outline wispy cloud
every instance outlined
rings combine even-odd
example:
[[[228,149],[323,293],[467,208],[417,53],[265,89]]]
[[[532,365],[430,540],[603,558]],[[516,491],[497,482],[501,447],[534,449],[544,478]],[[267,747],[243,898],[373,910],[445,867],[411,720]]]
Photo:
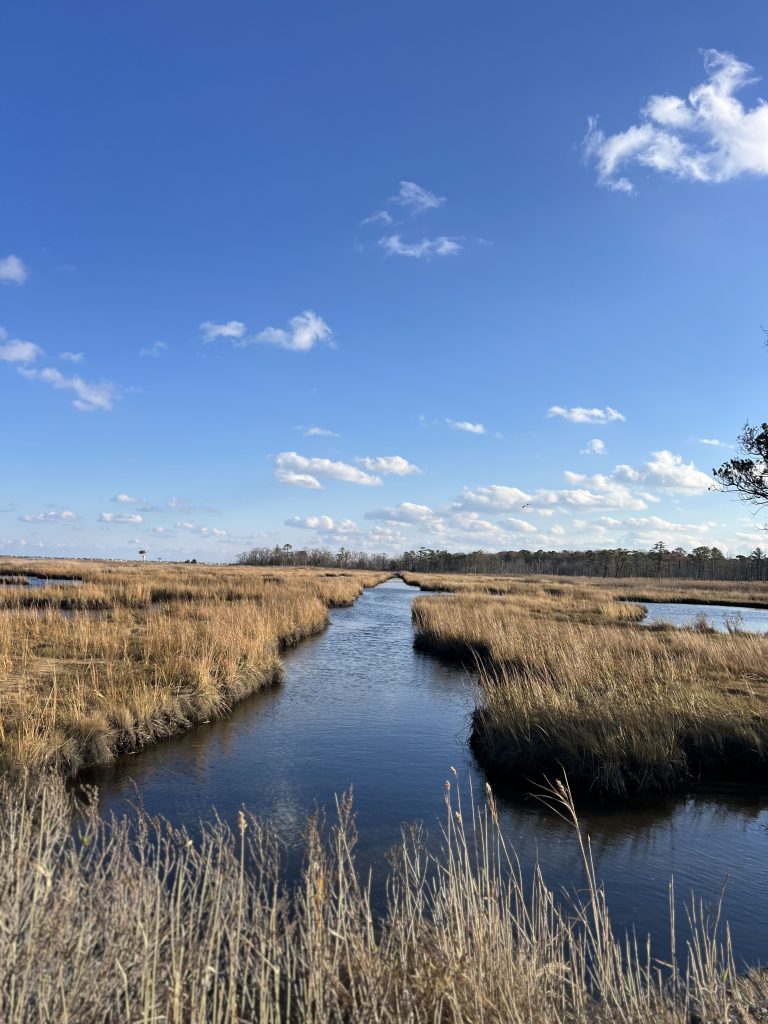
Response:
[[[111,499],[114,502],[121,504],[141,506],[148,509],[148,503],[145,499],[141,499],[125,493],[120,493]]]
[[[79,517],[74,513],[65,509],[64,511],[53,511],[22,515],[17,518],[22,522],[35,523],[68,522],[76,521]]]
[[[486,427],[481,423],[475,423],[468,421],[457,421],[450,419],[445,420],[451,427],[453,429],[474,434],[481,435],[486,433]]]
[[[318,342],[325,342],[333,346],[333,334],[330,327],[317,313],[308,309],[291,318],[286,329],[282,328],[268,327],[255,334],[249,334],[243,322],[233,320],[226,323],[203,322],[200,327],[204,342],[208,343],[221,339],[230,340],[237,347],[244,347],[258,343],[273,344],[291,351],[304,352],[311,350]]]
[[[226,536],[226,531],[218,528],[204,526],[191,521],[179,521],[174,524],[176,528],[181,529],[203,536],[223,537]]]
[[[111,524],[116,524],[137,525],[143,522],[143,516],[137,513],[122,513],[102,512],[98,518],[99,522]]]
[[[406,207],[415,213],[437,208],[446,202],[446,198],[437,195],[413,182],[401,181],[398,193],[390,198],[390,202]]]
[[[580,451],[580,454],[591,455],[602,455],[606,454],[606,449],[605,442],[600,439],[595,438],[590,440],[587,444],[585,448]]]
[[[162,340],[158,340],[149,346],[141,349],[139,354],[143,357],[147,357],[156,358],[169,349],[168,344]],[[206,341],[215,340],[212,338],[205,338]],[[209,322],[206,322],[211,327],[215,326]]]
[[[379,244],[387,255],[394,255],[405,256],[418,259],[429,259],[434,256],[445,256],[454,255],[460,251],[462,246],[456,239],[445,236],[429,239],[425,238],[418,242],[408,243],[403,241],[399,234],[379,238]]]
[[[738,60],[731,54],[711,49],[703,52],[707,80],[693,88],[685,98],[672,95],[653,95],[640,112],[639,122],[616,134],[607,135],[598,127],[596,118],[590,118],[588,132],[584,142],[586,155],[596,164],[599,184],[616,191],[632,193],[635,185],[621,172],[633,164],[685,180],[699,182],[725,182],[743,174],[768,175],[768,106],[761,99],[749,110],[736,98],[736,93],[755,81],[751,66]]]
[[[399,455],[387,456],[357,458],[355,461],[365,469],[373,473],[380,473],[384,475],[393,475],[402,476],[418,474],[422,472],[420,468]]]
[[[367,486],[376,486],[381,484],[381,479],[347,463],[321,458],[308,458],[295,452],[282,452],[274,460],[276,478],[283,483],[319,490],[322,486],[319,477]]]
[[[79,364],[84,361],[84,352],[76,352],[65,351],[60,353],[59,354],[59,358],[64,361]]]
[[[549,408],[547,413],[548,417],[559,417],[573,423],[596,424],[604,424],[617,421],[624,421],[626,416],[609,406],[603,409],[599,408],[588,408],[580,407],[566,408],[556,405]]]
[[[373,224],[381,224],[388,225],[393,223],[393,218],[389,212],[385,210],[378,210],[359,222],[361,226]]]
[[[98,410],[107,411],[112,409],[116,394],[115,384],[106,380],[96,383],[90,383],[77,376],[67,377],[57,369],[48,367],[40,370],[21,368],[17,371],[27,379],[40,381],[49,384],[55,389],[72,390],[76,395],[72,404],[80,411],[88,412]]]
[[[340,435],[332,430],[317,426],[311,426],[306,428],[302,427],[297,427],[296,429],[302,432],[303,436],[312,437],[339,437]]]
[[[0,259],[0,283],[22,285],[27,279],[28,275],[28,271],[22,259],[12,253],[6,257]]]
[[[232,320],[225,323],[219,323],[212,321],[205,321],[199,325],[202,333],[204,342],[209,343],[221,338],[228,339],[236,341],[244,337],[246,333],[246,325],[242,322],[236,320]]]
[[[714,438],[698,438],[699,443],[707,446],[723,448],[732,448],[733,445]]]

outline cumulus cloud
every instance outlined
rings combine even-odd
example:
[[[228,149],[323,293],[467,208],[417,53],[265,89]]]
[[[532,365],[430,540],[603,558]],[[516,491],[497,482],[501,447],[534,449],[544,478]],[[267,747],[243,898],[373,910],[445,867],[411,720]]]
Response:
[[[340,435],[332,430],[316,426],[311,426],[307,428],[298,427],[297,429],[302,431],[303,435],[309,437],[317,436],[320,437],[339,437]]]
[[[402,476],[418,474],[422,472],[420,468],[398,455],[393,456],[367,457],[355,459],[357,463],[370,472],[385,475],[393,475]]]
[[[418,259],[429,259],[434,256],[443,256],[454,255],[460,251],[462,246],[456,239],[446,236],[442,236],[432,239],[425,238],[418,242],[406,243],[398,233],[390,236],[385,236],[379,239],[379,244],[384,250],[387,255],[394,255],[405,256]]]
[[[65,351],[58,354],[61,360],[77,364],[83,363],[84,357],[84,352],[76,352]]]
[[[454,502],[452,508],[460,510],[466,509],[471,510],[475,509],[496,512],[511,511],[531,502],[532,495],[516,487],[500,485],[491,485],[473,489],[465,488],[462,493]]]
[[[31,523],[70,522],[78,519],[76,514],[67,510],[62,511],[53,511],[22,515],[17,518],[21,521]]]
[[[593,455],[602,455],[606,453],[606,448],[605,443],[601,440],[596,438],[590,440],[587,444],[585,448],[581,450],[580,454]]]
[[[706,80],[692,89],[686,98],[673,95],[653,95],[640,112],[639,122],[616,134],[606,135],[592,117],[584,143],[586,156],[596,164],[599,185],[628,194],[634,191],[634,184],[622,173],[633,164],[688,181],[722,183],[744,174],[768,176],[768,106],[761,99],[749,110],[736,97],[737,93],[757,80],[751,76],[752,68],[729,53],[710,49],[703,52]]]
[[[447,419],[446,421],[453,429],[474,434],[486,434],[486,427],[481,423],[475,423],[468,421],[455,421],[451,419]]]
[[[437,519],[436,513],[428,506],[410,502],[403,502],[394,507],[371,510],[365,514],[365,518],[371,520],[378,520],[405,525],[422,524],[434,524]]]
[[[134,497],[125,493],[119,493],[113,498],[111,500],[117,503],[124,504],[143,505],[142,506],[147,504],[145,500]]]
[[[226,536],[226,531],[218,528],[208,527],[189,521],[179,521],[174,524],[176,528],[181,529],[203,536],[223,537]]]
[[[143,517],[137,513],[120,513],[102,512],[98,518],[98,522],[113,524],[123,524],[136,525],[143,522]]]
[[[49,384],[55,389],[71,390],[76,394],[72,404],[80,411],[88,412],[98,410],[107,411],[112,409],[116,394],[115,384],[106,380],[96,383],[85,382],[80,376],[67,377],[55,368],[45,368],[40,370],[19,368],[19,373],[29,380],[37,380]]]
[[[304,352],[309,350],[318,342],[332,342],[333,336],[330,328],[321,317],[311,310],[306,310],[289,320],[289,330],[278,328],[269,327],[260,332],[256,337],[257,341],[277,345],[288,350]]]
[[[586,424],[592,424],[596,423],[605,424],[612,422],[625,420],[625,416],[621,413],[609,406],[603,408],[592,408],[578,407],[566,408],[556,405],[549,408],[547,413],[548,417],[559,417],[573,423]]]
[[[346,533],[354,532],[358,529],[356,523],[350,519],[336,520],[327,515],[311,516],[301,516],[295,515],[285,520],[285,525],[301,529],[316,530],[321,532]]]
[[[651,453],[654,458],[645,465],[643,477],[646,482],[682,493],[701,493],[712,489],[712,479],[706,474],[695,468],[694,463],[684,463],[682,456],[676,455],[667,450],[659,450]]]
[[[381,479],[347,463],[321,458],[307,458],[295,452],[282,452],[275,459],[275,476],[280,482],[296,486],[318,489],[322,487],[319,477],[368,486],[381,485]]]
[[[206,321],[200,324],[200,329],[202,333],[204,342],[208,343],[216,340],[222,338],[231,340],[235,342],[244,337],[246,333],[246,325],[242,322],[235,320],[231,320],[225,323],[219,323],[211,321]]]
[[[8,336],[6,331],[0,326],[0,362],[23,363],[34,362],[42,353],[42,349],[32,342],[15,339],[5,340]]]
[[[446,198],[437,195],[413,182],[405,181],[400,181],[399,192],[394,196],[390,197],[390,201],[406,208],[415,213],[419,213],[429,209],[434,209],[446,202]]]
[[[162,340],[158,340],[151,345],[140,350],[140,356],[145,357],[158,358],[165,350],[166,352],[169,348],[168,344]],[[206,341],[214,340],[214,338],[205,338]],[[216,326],[210,324],[210,322],[206,322],[211,326]]]
[[[17,255],[11,254],[6,257],[0,259],[0,283],[21,285],[27,280],[28,272],[24,262]]]

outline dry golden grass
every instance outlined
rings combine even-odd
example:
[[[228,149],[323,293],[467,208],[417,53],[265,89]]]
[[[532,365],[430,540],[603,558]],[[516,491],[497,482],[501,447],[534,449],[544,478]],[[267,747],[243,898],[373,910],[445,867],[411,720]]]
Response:
[[[198,843],[163,822],[141,818],[135,829],[124,818],[106,826],[93,812],[74,831],[64,785],[55,777],[23,788],[0,782],[0,1019],[6,1024],[160,1024],[620,1024],[755,1024],[766,1019],[768,988],[760,972],[738,978],[728,936],[692,903],[691,943],[666,965],[654,960],[650,942],[620,938],[612,929],[607,904],[567,793],[552,794],[574,826],[574,855],[581,858],[585,874],[584,892],[569,903],[549,889],[540,875],[524,885],[514,855],[500,833],[491,795],[485,812],[463,807],[455,788],[448,785],[442,850],[431,855],[409,834],[394,853],[384,916],[374,914],[369,886],[357,874],[354,857],[355,829],[348,801],[340,801],[337,824],[326,845],[310,821],[302,879],[288,890],[281,882],[280,847],[273,833],[244,813],[232,831],[221,823],[206,826]]]
[[[44,571],[59,578],[80,577],[83,583],[33,588],[0,587],[0,768],[52,769],[70,775],[87,766],[104,764],[123,751],[135,749],[225,713],[238,701],[281,678],[280,650],[325,628],[328,608],[351,604],[365,588],[382,581],[387,574],[326,572],[306,569],[267,570],[244,567],[126,565],[117,563],[11,563],[14,574]]]
[[[475,592],[468,580],[461,581],[460,592],[434,598],[418,598],[412,607],[417,646],[444,655],[479,660],[482,698],[474,713],[472,743],[477,754],[490,768],[511,778],[528,779],[565,772],[573,785],[611,794],[682,787],[698,781],[754,780],[768,768],[768,636],[757,634],[722,634],[700,629],[649,629],[636,625],[643,609],[620,599],[625,593],[584,581],[571,585],[539,580],[503,580],[504,596],[489,596],[495,582],[482,578]]]

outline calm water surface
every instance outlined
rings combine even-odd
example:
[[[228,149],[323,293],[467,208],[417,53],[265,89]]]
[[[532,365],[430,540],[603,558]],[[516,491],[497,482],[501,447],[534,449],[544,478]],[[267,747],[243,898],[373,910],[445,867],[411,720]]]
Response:
[[[360,834],[359,863],[383,874],[386,851],[399,840],[401,823],[422,820],[436,842],[444,809],[444,783],[455,766],[466,791],[471,783],[480,798],[486,782],[466,743],[475,685],[470,675],[413,650],[410,607],[418,592],[396,579],[365,593],[352,608],[332,610],[329,630],[286,655],[284,684],[238,705],[229,719],[209,724],[123,760],[91,779],[99,784],[103,810],[124,812],[139,795],[148,812],[162,814],[194,831],[200,820],[210,818],[213,809],[232,823],[241,805],[274,822],[287,845],[295,868],[300,856],[302,830],[307,814],[317,805],[332,810],[335,796],[352,786]],[[668,881],[673,874],[681,902],[694,888],[698,895],[715,902],[726,883],[725,910],[732,927],[738,958],[748,962],[768,961],[768,796],[640,800],[623,808],[584,808],[581,815],[591,838],[598,871],[606,884],[615,923],[653,934],[657,954],[665,956],[668,943]],[[551,887],[580,887],[583,882],[571,829],[535,800],[522,797],[500,801],[502,826],[527,871],[538,860]]]
[[[641,602],[647,610],[647,615],[642,621],[642,625],[653,625],[660,622],[666,622],[678,627],[692,625],[702,614],[710,626],[721,632],[728,632],[729,622],[732,628],[736,627],[747,632],[768,632],[768,610],[745,607],[683,603]]]

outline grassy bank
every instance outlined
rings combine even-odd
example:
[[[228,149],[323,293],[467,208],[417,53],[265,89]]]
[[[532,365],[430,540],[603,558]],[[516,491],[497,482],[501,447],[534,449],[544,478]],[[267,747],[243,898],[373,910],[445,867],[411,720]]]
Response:
[[[636,624],[643,610],[625,601],[625,592],[589,582],[562,584],[527,579],[496,582],[479,578],[476,591],[464,580],[456,593],[414,601],[415,643],[423,649],[479,663],[481,699],[473,714],[472,746],[486,766],[507,778],[527,781],[566,773],[573,786],[615,795],[647,790],[676,789],[700,782],[755,781],[768,771],[768,636],[742,633],[720,634],[700,629],[646,629]],[[491,596],[498,585],[506,588],[502,596]]]
[[[170,566],[111,563],[21,562],[15,559],[0,563],[0,573],[45,574],[50,578],[80,577],[82,583],[31,588],[6,586],[0,589],[0,769],[51,769],[69,776],[85,767],[106,763],[122,752],[131,751],[228,712],[236,702],[281,678],[280,650],[325,628],[328,608],[352,604],[365,587],[381,582],[387,574],[326,572],[306,569],[265,570],[240,567]]]
[[[649,944],[628,942],[613,934],[605,895],[595,879],[586,842],[574,832],[574,855],[583,857],[586,889],[578,901],[564,907],[540,877],[526,887],[496,825],[492,799],[486,812],[468,813],[449,786],[442,851],[432,856],[410,835],[393,854],[388,905],[381,919],[374,914],[368,886],[360,881],[354,865],[355,826],[347,802],[340,803],[339,821],[326,844],[309,821],[303,878],[289,891],[280,883],[280,849],[274,834],[243,813],[233,832],[220,823],[206,827],[198,844],[159,821],[101,823],[96,815],[86,816],[75,839],[64,785],[55,778],[22,789],[0,782],[0,1017],[6,1024],[130,1022],[304,1024],[575,1024],[581,1022],[745,1024],[765,1020],[768,990],[761,974],[738,978],[726,930],[714,931],[696,907],[691,946],[669,967],[655,961]]]

